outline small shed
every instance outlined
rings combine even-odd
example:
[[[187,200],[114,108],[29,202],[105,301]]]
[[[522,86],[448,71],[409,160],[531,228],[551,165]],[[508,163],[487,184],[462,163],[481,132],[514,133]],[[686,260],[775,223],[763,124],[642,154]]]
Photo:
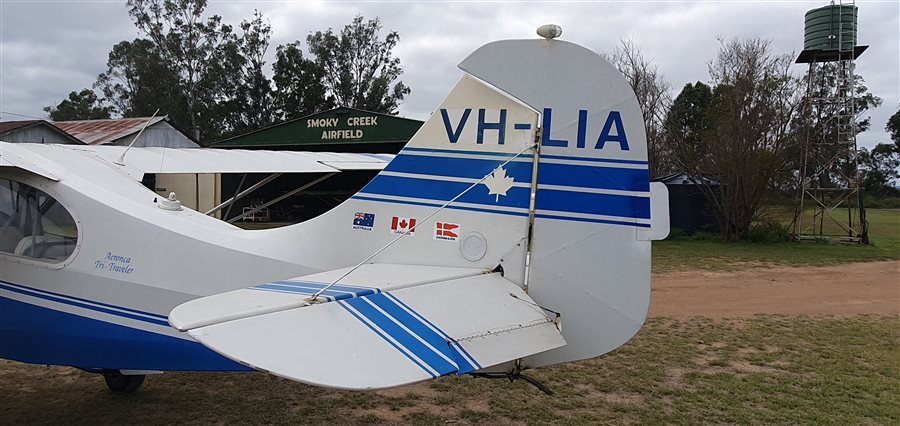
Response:
[[[674,173],[652,180],[665,184],[669,192],[670,218],[670,226],[681,230],[688,234],[694,234],[701,231],[716,233],[721,231],[713,209],[698,183],[685,173]],[[719,183],[712,178],[705,178],[707,184],[718,189]]]
[[[148,117],[109,119],[66,121],[51,122],[53,125],[76,138],[86,144],[93,145],[115,145],[126,146],[130,144],[145,125],[147,126],[140,138],[135,143],[135,147],[195,148],[200,148],[196,142],[170,124],[170,119],[166,116],[152,118]]]
[[[313,114],[214,143],[211,147],[222,148],[341,152],[370,153],[397,153],[419,129],[423,125],[421,121],[347,107],[341,107]]]
[[[14,121],[0,122],[0,140],[12,143],[31,143],[54,144],[72,144],[83,145],[83,142],[62,130],[54,126],[51,122],[44,120],[28,120],[24,121]]]

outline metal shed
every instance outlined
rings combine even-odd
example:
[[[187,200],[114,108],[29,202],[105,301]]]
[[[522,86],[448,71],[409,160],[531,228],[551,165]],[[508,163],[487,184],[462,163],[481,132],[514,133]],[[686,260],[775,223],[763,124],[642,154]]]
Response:
[[[720,232],[720,228],[711,205],[697,183],[685,173],[675,173],[654,179],[653,181],[665,184],[669,192],[670,220],[670,226],[681,230],[688,234],[694,234],[701,231],[716,233]],[[715,187],[719,186],[718,182],[707,178],[707,183]]]
[[[62,130],[52,125],[52,123],[45,120],[27,120],[25,121],[16,121],[0,122],[0,140],[13,143],[31,143],[54,144],[74,144],[81,145],[85,143]]]
[[[129,145],[143,126],[147,125],[146,129],[134,146],[139,147],[192,148],[198,148],[199,144],[171,125],[167,116],[152,118],[148,117],[68,121],[51,122],[55,126],[86,144],[93,145]]]

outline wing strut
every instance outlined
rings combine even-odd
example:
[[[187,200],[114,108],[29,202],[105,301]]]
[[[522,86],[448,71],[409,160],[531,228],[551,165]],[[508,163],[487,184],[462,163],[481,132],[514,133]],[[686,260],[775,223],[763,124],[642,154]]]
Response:
[[[222,203],[214,207],[205,213],[207,215],[211,215],[223,208],[228,207],[248,194],[263,186],[282,175],[284,173],[273,173],[259,182]],[[246,177],[245,173],[239,188],[243,185],[244,180]]]
[[[256,207],[255,207],[239,216],[237,216],[231,219],[227,220],[228,223],[232,223],[248,215],[254,214],[256,212],[272,205],[321,182],[340,172],[332,172],[316,179],[300,187],[270,201]]]

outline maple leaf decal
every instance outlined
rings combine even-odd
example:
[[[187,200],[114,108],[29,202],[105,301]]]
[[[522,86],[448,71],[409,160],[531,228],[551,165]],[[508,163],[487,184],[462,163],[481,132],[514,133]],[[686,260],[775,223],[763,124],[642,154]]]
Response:
[[[498,167],[489,175],[485,176],[483,183],[489,190],[488,195],[496,195],[495,202],[499,202],[499,196],[506,196],[507,191],[513,186],[514,180],[512,177],[507,177],[506,172],[502,167]]]

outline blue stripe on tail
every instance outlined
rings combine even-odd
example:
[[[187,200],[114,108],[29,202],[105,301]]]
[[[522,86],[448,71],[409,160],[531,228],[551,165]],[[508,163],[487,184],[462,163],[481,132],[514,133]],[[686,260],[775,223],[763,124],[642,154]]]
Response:
[[[384,171],[418,174],[423,175],[480,179],[491,173],[506,160],[504,159],[480,159],[430,156],[422,155],[407,155],[400,154],[385,167]],[[516,182],[531,182],[532,166],[531,162],[521,162],[511,161],[504,166],[508,176],[512,176]]]

